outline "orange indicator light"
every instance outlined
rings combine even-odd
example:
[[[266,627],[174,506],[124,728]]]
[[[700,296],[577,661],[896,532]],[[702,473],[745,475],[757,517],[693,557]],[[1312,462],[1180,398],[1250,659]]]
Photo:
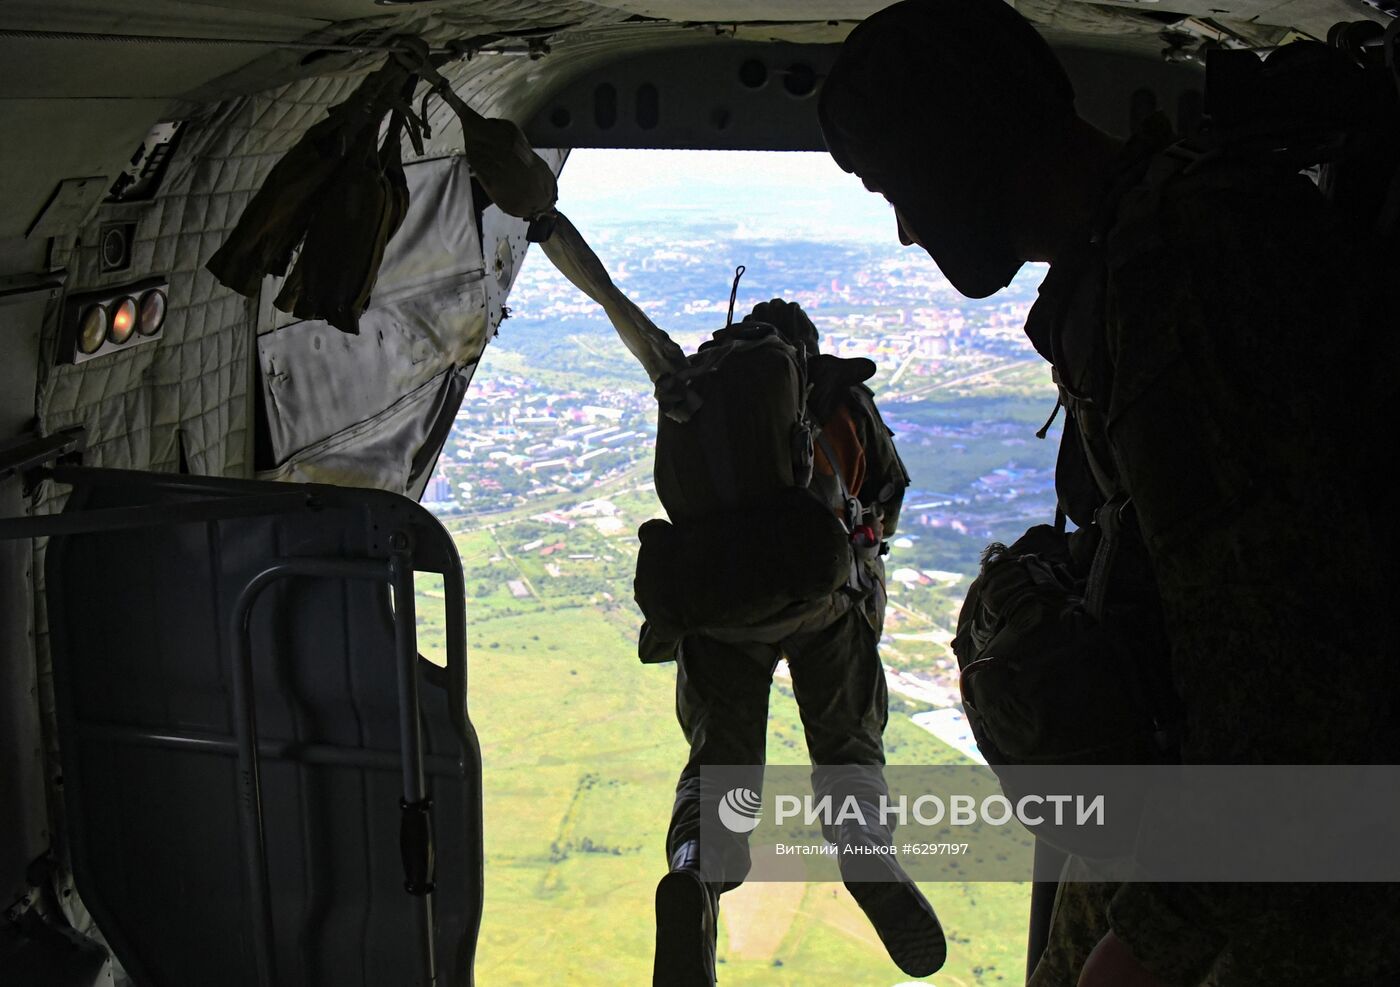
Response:
[[[137,313],[137,306],[134,299],[129,297],[121,299],[113,311],[111,324],[109,332],[109,338],[113,343],[120,344],[125,343],[132,335],[136,327]]]

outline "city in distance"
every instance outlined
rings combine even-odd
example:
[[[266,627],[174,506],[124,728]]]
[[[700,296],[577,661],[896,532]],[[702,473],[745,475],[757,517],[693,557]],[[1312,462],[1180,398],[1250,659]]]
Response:
[[[651,385],[597,307],[532,250],[509,298],[511,314],[486,352],[424,498],[456,534],[467,576],[473,715],[482,739],[487,803],[487,906],[478,965],[485,983],[533,984],[543,968],[581,985],[643,982],[650,965],[652,889],[664,868],[664,830],[685,746],[673,716],[674,667],[639,665],[634,650],[641,619],[630,593],[639,525],[662,511],[649,482],[657,415]],[[971,301],[956,294],[921,250],[898,245],[891,211],[821,154],[578,151],[561,176],[560,204],[603,259],[617,284],[689,352],[724,323],[734,268],[745,265],[734,318],[773,296],[801,303],[821,333],[823,352],[873,358],[880,370],[871,383],[913,480],[888,562],[890,603],[881,649],[891,693],[889,763],[957,763],[977,755],[960,712],[950,638],[960,603],[984,546],[1054,517],[1053,466],[1059,430],[1034,438],[1056,401],[1049,373],[1020,331],[1042,270],[1030,269],[994,299]],[[904,980],[840,885],[747,885],[721,901],[720,976],[724,984],[899,983]],[[1023,978],[1027,887],[968,883],[926,887],[949,932],[949,964],[929,982],[939,985],[1010,984]],[[770,711],[769,763],[803,764],[807,758],[794,702],[781,665]],[[433,576],[419,577],[425,654],[441,644],[440,587]]]

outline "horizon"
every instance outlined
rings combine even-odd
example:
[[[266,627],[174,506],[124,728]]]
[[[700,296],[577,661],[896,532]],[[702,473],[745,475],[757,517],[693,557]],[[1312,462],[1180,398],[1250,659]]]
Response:
[[[588,227],[646,224],[703,213],[718,219],[752,220],[756,224],[781,222],[791,234],[825,239],[889,242],[898,247],[893,212],[882,196],[869,192],[854,175],[843,172],[826,152],[584,149],[572,152],[559,177],[559,206],[587,237]]]
[[[1005,289],[986,299],[968,299],[956,291],[924,249],[899,243],[892,207],[823,152],[584,149],[573,152],[559,175],[559,205],[598,256],[613,281],[669,334],[700,339],[714,328],[700,316],[675,312],[678,285],[666,279],[653,281],[635,264],[639,251],[653,251],[670,276],[682,275],[692,285],[683,302],[723,312],[737,265],[746,266],[737,315],[759,300],[781,296],[801,303],[819,324],[827,290],[789,267],[787,277],[771,261],[788,247],[821,250],[827,259],[844,254],[852,276],[870,263],[900,278],[916,277],[927,285],[927,303],[946,310],[986,310],[1033,300],[1047,266],[1028,262]],[[605,312],[570,284],[539,249],[527,252],[510,291],[511,322],[503,323],[498,349],[564,330],[613,333]],[[567,315],[546,303],[547,297],[568,307]]]

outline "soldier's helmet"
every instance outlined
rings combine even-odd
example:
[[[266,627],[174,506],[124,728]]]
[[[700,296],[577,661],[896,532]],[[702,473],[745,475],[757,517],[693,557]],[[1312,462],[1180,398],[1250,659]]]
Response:
[[[822,88],[817,111],[827,147],[843,170],[857,173],[872,190],[882,192],[897,208],[902,227],[927,250],[959,292],[983,298],[1007,284],[1021,266],[1008,237],[1004,201],[1012,163],[1034,152],[1036,137],[1074,117],[1074,87],[1047,43],[1021,15],[1001,0],[904,0],[869,17],[850,34]]]
[[[761,323],[773,326],[784,340],[804,353],[808,359],[819,354],[819,334],[813,323],[799,305],[780,298],[775,298],[769,301],[758,303],[742,321]]]

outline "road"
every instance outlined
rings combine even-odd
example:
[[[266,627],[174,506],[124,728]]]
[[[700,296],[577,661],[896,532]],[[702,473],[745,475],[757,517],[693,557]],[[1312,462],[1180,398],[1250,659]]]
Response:
[[[996,377],[1011,371],[1033,366],[1042,362],[1038,358],[1013,361],[950,380],[917,385],[901,390],[892,389],[896,379],[904,371],[903,366],[880,393],[881,399],[892,399],[905,400],[926,395],[936,391],[955,387],[988,377]]]

